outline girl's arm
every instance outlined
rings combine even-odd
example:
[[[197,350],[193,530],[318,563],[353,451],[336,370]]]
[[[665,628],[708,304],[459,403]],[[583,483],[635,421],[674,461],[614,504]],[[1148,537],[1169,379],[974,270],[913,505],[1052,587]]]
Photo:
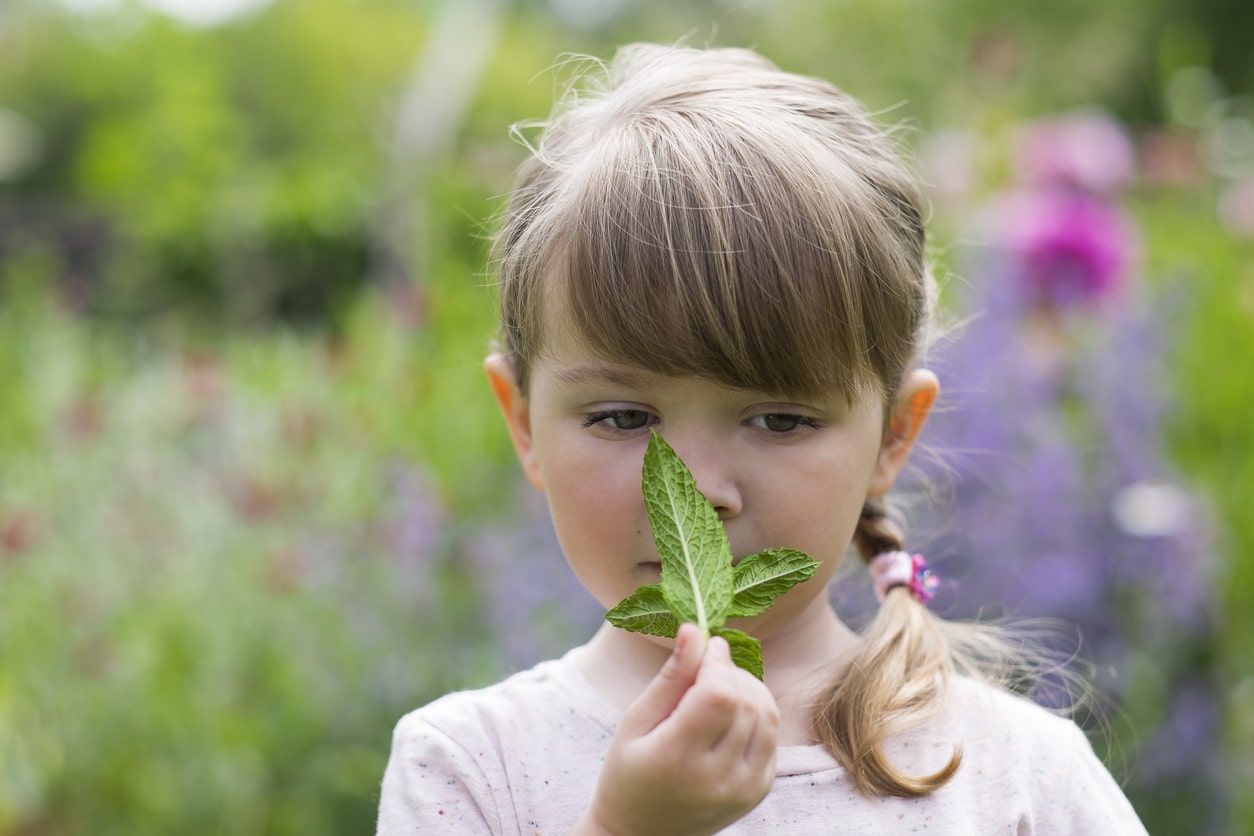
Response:
[[[712,637],[704,649],[696,626],[685,623],[677,635],[673,653],[652,683],[628,710],[613,739],[591,805],[574,830],[575,836],[696,836],[715,833],[748,813],[764,799],[774,779],[779,713],[775,701],[763,683],[733,664],[725,640]]]

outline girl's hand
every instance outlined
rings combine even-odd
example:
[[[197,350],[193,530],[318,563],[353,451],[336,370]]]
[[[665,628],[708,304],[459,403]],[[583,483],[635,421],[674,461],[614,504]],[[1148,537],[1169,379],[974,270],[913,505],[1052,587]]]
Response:
[[[765,797],[773,781],[779,720],[778,706],[764,684],[732,663],[726,641],[712,637],[703,651],[699,631],[693,624],[683,624],[679,630],[672,655],[648,687],[629,708],[611,743],[592,803],[575,832],[636,836],[692,836],[715,833],[745,815]]]

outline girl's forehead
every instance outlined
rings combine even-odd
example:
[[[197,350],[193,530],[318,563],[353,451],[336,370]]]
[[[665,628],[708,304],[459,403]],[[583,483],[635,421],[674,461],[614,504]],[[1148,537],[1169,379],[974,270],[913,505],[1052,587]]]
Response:
[[[558,384],[569,386],[604,383],[630,388],[643,389],[667,376],[643,366],[607,356],[599,351],[565,319],[550,320],[542,331],[543,337],[538,353],[532,363],[533,369],[548,375]]]

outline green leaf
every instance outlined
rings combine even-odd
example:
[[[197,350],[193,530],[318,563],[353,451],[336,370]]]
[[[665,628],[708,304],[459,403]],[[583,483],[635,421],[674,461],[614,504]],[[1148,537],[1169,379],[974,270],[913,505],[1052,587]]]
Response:
[[[761,680],[764,676],[764,671],[761,653],[761,646],[758,640],[741,631],[724,627],[718,627],[711,631],[712,635],[722,637],[728,642],[732,661],[739,667],[751,673]]]
[[[690,471],[657,432],[653,430],[644,459],[642,489],[662,568],[661,587],[664,598],[679,621],[693,621],[707,637],[711,628],[723,625],[731,608],[733,581],[731,552],[722,524],[714,508],[697,489]]]
[[[624,599],[606,614],[606,619],[613,625],[629,631],[671,638],[676,636],[679,624],[675,616],[670,610],[662,593],[661,585],[652,584],[639,587],[630,597]]]
[[[745,558],[736,565],[734,570],[733,599],[729,613],[729,617],[750,617],[764,612],[776,598],[797,584],[809,579],[821,564],[802,552],[791,549],[769,549]]]

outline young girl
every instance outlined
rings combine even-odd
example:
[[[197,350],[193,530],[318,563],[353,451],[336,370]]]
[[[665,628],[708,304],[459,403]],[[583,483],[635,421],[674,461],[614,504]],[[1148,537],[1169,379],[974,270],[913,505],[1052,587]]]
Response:
[[[582,584],[606,608],[659,577],[660,568],[641,493],[642,457],[652,430],[660,432],[685,462],[722,520],[736,559],[767,548],[794,547],[822,562],[814,577],[785,593],[763,615],[729,622],[762,641],[764,682],[732,665],[726,643],[685,624],[671,641],[603,626],[587,644],[487,689],[448,695],[400,721],[382,787],[379,833],[605,834],[650,836],[725,833],[1140,834],[1144,827],[1077,727],[980,677],[970,656],[988,657],[989,633],[943,623],[925,608],[933,584],[921,558],[908,555],[886,500],[939,391],[935,376],[913,365],[926,333],[933,288],[925,259],[924,208],[917,187],[855,101],[825,82],[784,73],[749,51],[634,46],[619,51],[605,80],[560,105],[520,174],[498,240],[502,347],[485,365],[527,479],[545,493],[563,552]],[[883,603],[861,636],[845,626],[829,604],[827,584],[851,544],[868,564]]]

